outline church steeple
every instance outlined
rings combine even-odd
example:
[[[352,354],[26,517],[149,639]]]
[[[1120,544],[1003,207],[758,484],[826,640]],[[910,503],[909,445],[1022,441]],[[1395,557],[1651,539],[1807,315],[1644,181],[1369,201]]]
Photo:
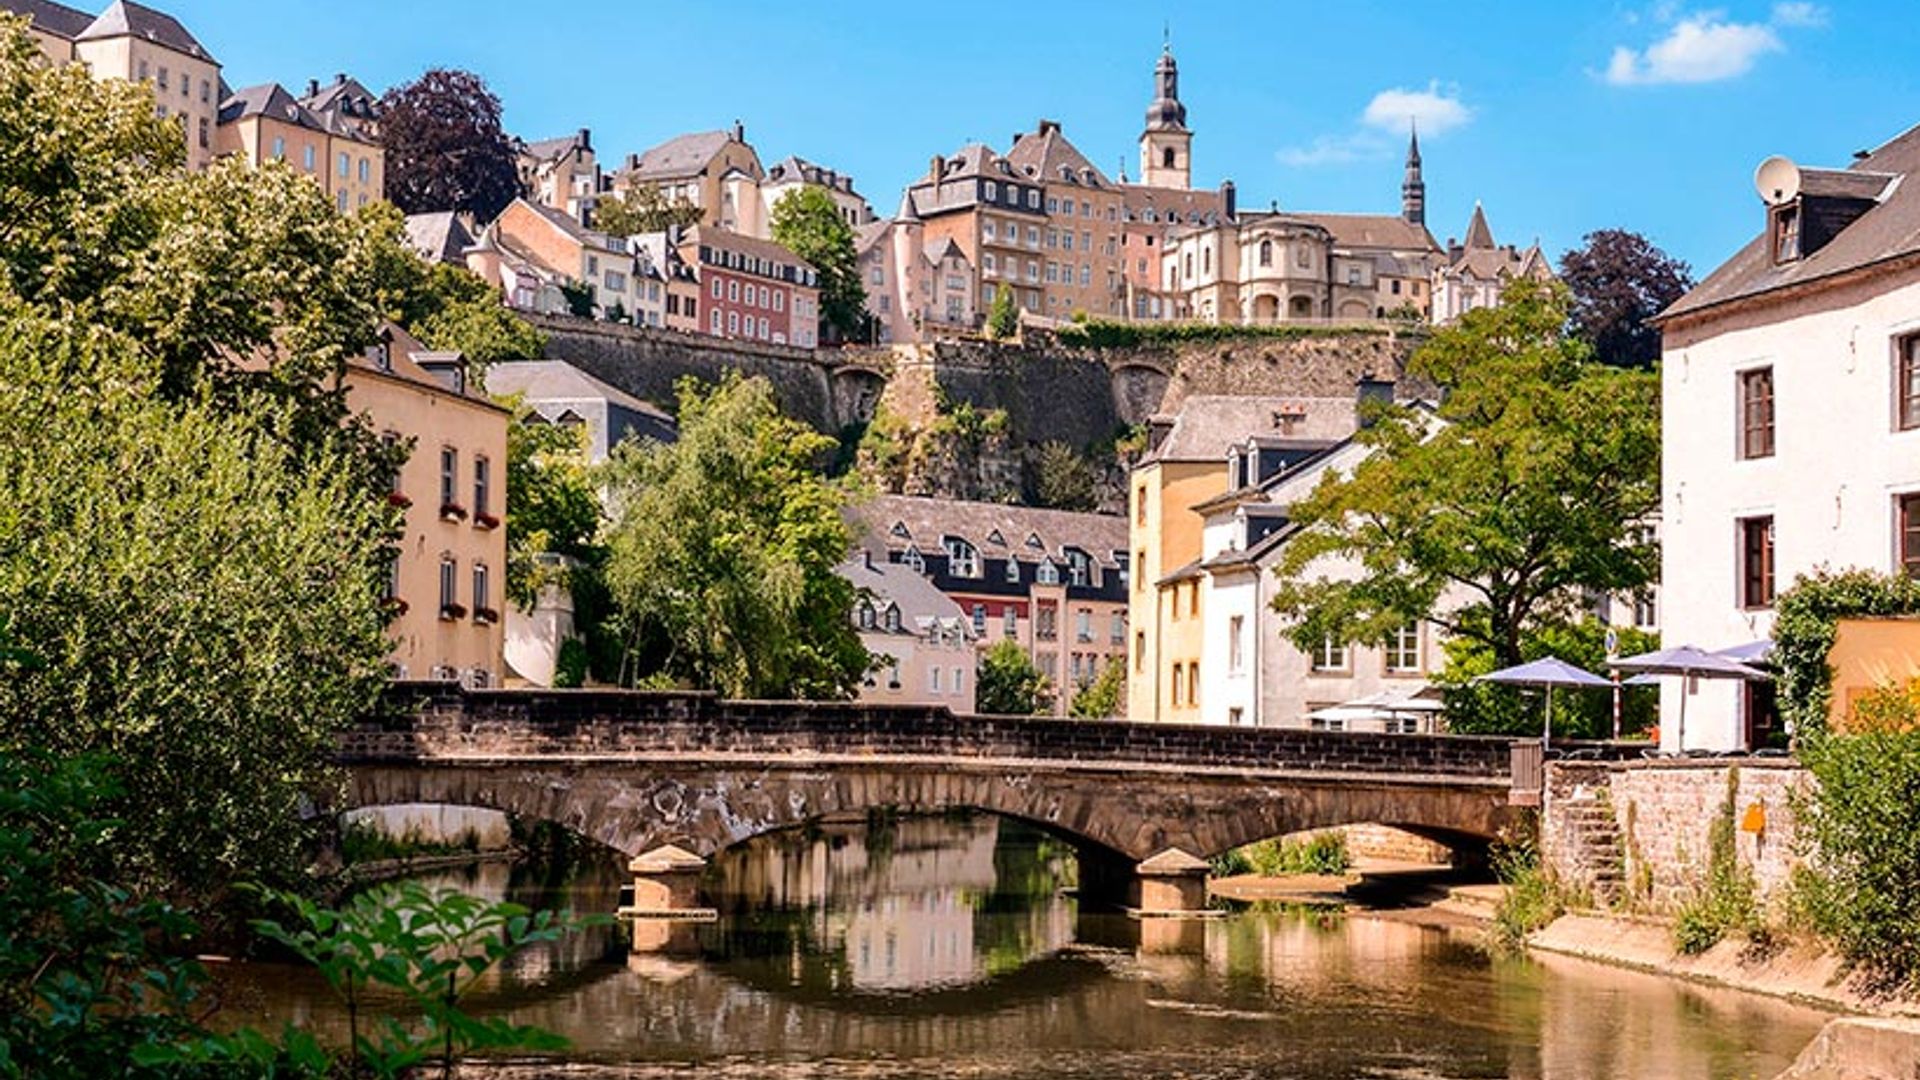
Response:
[[[1403,219],[1412,224],[1425,225],[1425,186],[1422,173],[1422,165],[1417,138],[1417,126],[1410,125],[1410,141],[1407,155],[1402,189]]]
[[[1186,125],[1186,108],[1179,99],[1177,63],[1172,53],[1169,37],[1155,66],[1155,95],[1146,112],[1146,126],[1141,139],[1141,176],[1143,185],[1188,189],[1191,181],[1190,154],[1192,136]]]

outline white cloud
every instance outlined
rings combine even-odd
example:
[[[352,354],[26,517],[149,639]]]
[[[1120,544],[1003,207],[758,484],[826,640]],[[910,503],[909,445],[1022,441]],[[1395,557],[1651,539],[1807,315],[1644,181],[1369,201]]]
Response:
[[[1768,21],[1744,23],[1728,20],[1724,11],[1707,11],[1681,16],[1672,8],[1655,9],[1654,19],[1672,24],[1666,36],[1639,51],[1624,45],[1615,47],[1603,77],[1613,85],[1694,84],[1727,80],[1747,73],[1765,54],[1786,51],[1778,30],[1825,25],[1827,9],[1806,0],[1783,0],[1774,4]]]
[[[1421,132],[1437,136],[1447,131],[1464,125],[1472,119],[1472,110],[1460,100],[1457,88],[1449,87],[1444,91],[1435,80],[1424,90],[1393,88],[1381,91],[1369,102],[1362,115],[1362,121],[1367,125],[1394,133],[1406,132],[1409,123],[1417,123]]]
[[[1317,167],[1386,158],[1401,148],[1410,123],[1417,123],[1421,136],[1436,136],[1471,122],[1474,111],[1460,100],[1457,88],[1442,88],[1437,80],[1424,89],[1391,88],[1377,92],[1360,114],[1355,131],[1318,137],[1306,145],[1284,148],[1275,155],[1281,163],[1293,167]]]

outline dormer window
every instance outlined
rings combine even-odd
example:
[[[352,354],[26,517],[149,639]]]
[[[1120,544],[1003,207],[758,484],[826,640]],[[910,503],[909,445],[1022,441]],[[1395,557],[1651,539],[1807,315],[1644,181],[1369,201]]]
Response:
[[[1772,240],[1773,260],[1777,265],[1798,260],[1801,254],[1801,223],[1800,206],[1796,203],[1775,208],[1772,217]]]
[[[862,604],[859,610],[859,625],[861,630],[872,630],[875,625],[875,614],[873,609],[870,605]]]
[[[959,537],[946,536],[942,542],[948,558],[948,572],[953,577],[979,578],[981,564],[977,550],[971,543]]]
[[[907,566],[916,573],[925,574],[924,560],[918,550],[909,548],[906,553],[904,561]]]
[[[890,604],[885,613],[885,627],[888,632],[898,633],[901,629],[901,614],[898,607]]]

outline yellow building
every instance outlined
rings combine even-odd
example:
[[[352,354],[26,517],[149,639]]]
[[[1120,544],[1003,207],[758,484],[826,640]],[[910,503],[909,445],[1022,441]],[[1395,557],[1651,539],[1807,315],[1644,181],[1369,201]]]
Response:
[[[1132,572],[1128,622],[1132,635],[1128,687],[1128,720],[1198,723],[1203,682],[1200,662],[1204,645],[1202,550],[1203,520],[1193,508],[1227,491],[1226,432],[1207,430],[1187,407],[1176,420],[1158,416],[1150,422],[1152,448],[1131,473],[1128,517]]]
[[[218,155],[239,155],[252,167],[279,160],[314,179],[344,214],[384,197],[384,155],[369,111],[363,118],[353,115],[359,108],[351,98],[336,98],[336,107],[323,113],[308,107],[275,82],[235,91],[221,103],[214,146]]]
[[[508,411],[490,401],[469,377],[465,360],[457,353],[434,352],[396,327],[387,327],[379,345],[349,365],[346,377],[348,404],[389,441],[412,443],[412,454],[395,475],[390,499],[406,509],[402,545],[390,572],[387,593],[398,614],[389,628],[394,640],[392,662],[398,678],[452,678],[474,686],[499,686],[503,673],[506,554],[505,508]]]
[[[764,208],[759,186],[766,173],[753,147],[745,141],[743,124],[736,122],[730,130],[679,135],[640,154],[630,155],[612,177],[611,190],[622,198],[637,188],[654,187],[668,203],[687,202],[704,210],[701,223],[744,235],[764,236]]]

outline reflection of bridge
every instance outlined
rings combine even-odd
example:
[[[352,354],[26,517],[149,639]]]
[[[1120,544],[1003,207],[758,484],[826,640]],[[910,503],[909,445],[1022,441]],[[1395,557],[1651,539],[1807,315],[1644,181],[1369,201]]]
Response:
[[[1511,820],[1509,740],[1496,738],[1335,733],[1012,718],[955,717],[942,710],[831,704],[729,702],[698,694],[603,691],[469,691],[447,684],[403,684],[395,690],[396,715],[359,724],[343,736],[341,758],[351,772],[350,802],[359,806],[424,802],[497,808],[525,818],[551,821],[633,856],[672,844],[703,857],[757,835],[822,819],[877,811],[930,812],[969,808],[1026,820],[1071,840],[1089,859],[1117,869],[1174,848],[1204,858],[1261,839],[1321,827],[1367,822],[1392,825],[1454,845],[1484,843]]]

